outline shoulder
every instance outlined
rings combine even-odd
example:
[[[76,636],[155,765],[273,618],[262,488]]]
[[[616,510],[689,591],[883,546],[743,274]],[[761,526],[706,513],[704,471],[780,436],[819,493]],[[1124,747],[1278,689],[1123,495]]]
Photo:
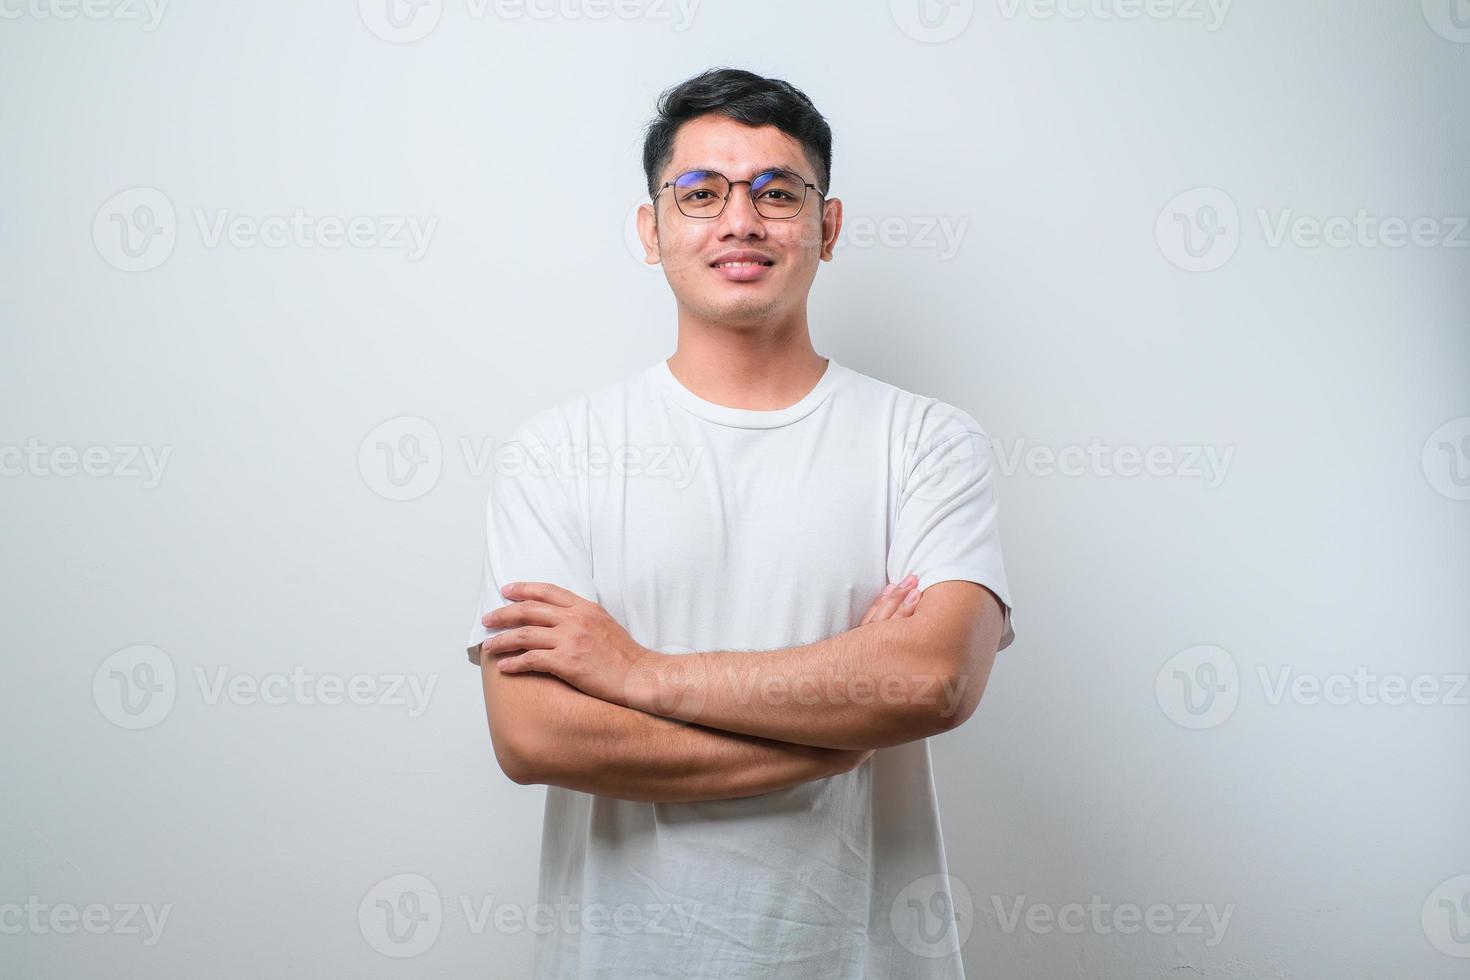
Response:
[[[642,368],[578,394],[525,414],[515,425],[506,441],[540,445],[550,448],[562,445],[573,446],[587,446],[593,436],[605,432],[627,417],[630,402],[645,395],[644,387],[648,382],[649,369]]]
[[[930,443],[963,437],[988,439],[988,434],[970,412],[950,402],[847,368],[851,375],[846,386],[847,391],[857,402],[877,408],[884,416],[896,438],[906,437],[904,441]]]

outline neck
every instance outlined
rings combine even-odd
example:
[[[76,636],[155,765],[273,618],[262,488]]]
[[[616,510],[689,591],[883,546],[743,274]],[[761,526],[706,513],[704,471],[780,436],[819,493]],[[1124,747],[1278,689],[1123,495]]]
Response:
[[[741,327],[699,321],[681,311],[676,352],[666,360],[669,368],[681,384],[705,400],[728,407],[757,410],[777,410],[795,404],[815,387],[827,368],[827,361],[812,346],[804,312],[787,323],[773,325],[769,322]]]

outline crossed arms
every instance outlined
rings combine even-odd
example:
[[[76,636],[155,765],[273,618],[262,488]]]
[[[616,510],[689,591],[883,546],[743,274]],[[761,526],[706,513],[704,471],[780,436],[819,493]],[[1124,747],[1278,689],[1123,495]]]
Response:
[[[971,581],[946,580],[923,590],[923,601],[899,606],[904,589],[878,599],[858,627],[815,643],[767,651],[664,654],[642,647],[600,606],[551,583],[512,583],[501,592],[513,602],[486,615],[484,625],[503,630],[482,645],[481,668],[489,724],[497,760],[512,781],[562,786],[600,795],[653,802],[686,802],[758,795],[848,771],[863,763],[874,750],[946,732],[969,719],[983,694],[1003,630],[1002,605],[990,590]]]

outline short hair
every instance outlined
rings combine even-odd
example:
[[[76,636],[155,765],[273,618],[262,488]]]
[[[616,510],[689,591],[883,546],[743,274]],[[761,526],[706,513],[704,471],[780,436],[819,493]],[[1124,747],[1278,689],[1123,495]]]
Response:
[[[824,194],[830,189],[831,128],[806,94],[784,80],[768,78],[736,68],[711,68],[664,91],[657,101],[657,114],[646,127],[642,158],[650,197],[656,196],[659,176],[672,158],[675,136],[681,124],[714,111],[749,126],[772,125],[796,141],[819,170],[813,180]]]

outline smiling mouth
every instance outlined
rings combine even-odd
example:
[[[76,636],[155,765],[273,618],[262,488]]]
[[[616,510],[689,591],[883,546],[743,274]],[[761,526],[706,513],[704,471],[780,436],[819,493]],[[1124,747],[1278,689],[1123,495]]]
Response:
[[[721,262],[712,264],[712,268],[729,268],[752,267],[769,267],[774,265],[774,261],[739,261],[737,262]]]

